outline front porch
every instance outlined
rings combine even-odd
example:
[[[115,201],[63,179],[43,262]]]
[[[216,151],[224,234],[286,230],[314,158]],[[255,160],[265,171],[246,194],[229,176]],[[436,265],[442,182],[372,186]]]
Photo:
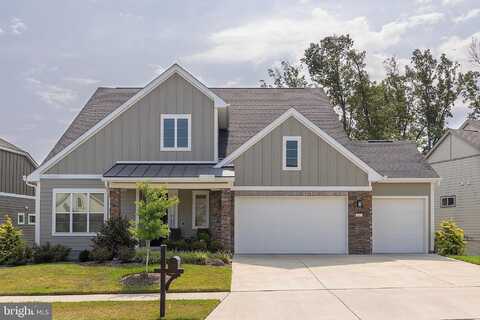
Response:
[[[211,171],[211,165],[195,166],[196,172],[189,172],[186,165],[161,165],[160,170],[164,170],[167,167],[172,167],[168,177],[144,176],[148,172],[152,172],[152,165],[144,165],[136,164],[134,170],[131,164],[125,165],[116,173],[112,171],[118,164],[104,174],[104,180],[108,188],[110,216],[120,215],[134,221],[138,220],[135,202],[140,196],[137,186],[138,182],[147,182],[153,186],[162,186],[167,188],[169,195],[179,197],[179,203],[168,211],[168,223],[171,230],[171,238],[192,239],[196,238],[198,231],[207,229],[211,236],[211,240],[217,240],[225,250],[233,250],[233,208],[234,198],[231,189],[233,181],[231,174],[222,169],[215,169],[214,174],[207,175],[197,172],[204,167]],[[144,174],[133,178],[130,173],[137,172],[142,165]],[[130,171],[129,176],[119,176],[121,172]],[[172,176],[173,171],[177,172],[177,176]],[[183,172],[180,178],[178,172]],[[184,176],[187,172],[189,177]]]

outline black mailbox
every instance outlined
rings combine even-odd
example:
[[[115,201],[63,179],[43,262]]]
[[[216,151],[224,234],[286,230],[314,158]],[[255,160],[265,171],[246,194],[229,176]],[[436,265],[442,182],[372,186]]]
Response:
[[[176,274],[180,268],[181,261],[180,257],[176,256],[175,256],[171,258],[170,258],[167,263],[167,274]]]

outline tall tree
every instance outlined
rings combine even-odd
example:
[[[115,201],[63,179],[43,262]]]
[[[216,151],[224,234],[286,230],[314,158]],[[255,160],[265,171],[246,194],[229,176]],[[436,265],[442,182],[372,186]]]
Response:
[[[406,79],[405,75],[401,74],[399,65],[396,57],[392,57],[385,60],[384,64],[386,76],[382,83],[384,97],[384,101],[389,111],[388,123],[390,128],[390,137],[396,139],[411,139],[411,128],[414,120],[414,116],[411,103],[407,98],[407,92]]]
[[[468,53],[470,57],[470,61],[480,67],[480,41],[476,38],[472,38],[472,41],[469,47]]]
[[[264,80],[260,80],[260,86],[265,88],[270,87],[285,88],[283,87],[298,88],[306,87],[309,85],[302,71],[303,67],[301,63],[298,66],[292,65],[287,61],[281,61],[281,68],[274,68],[268,69],[268,74],[271,79],[273,79],[273,85],[268,83]]]
[[[356,52],[353,47],[353,41],[348,34],[347,35],[331,36],[323,38],[319,43],[311,43],[309,47],[305,50],[305,54],[302,62],[306,64],[312,81],[318,84],[324,89],[332,104],[340,109],[341,119],[345,132],[350,136],[353,124],[352,109],[348,102],[352,97],[354,93],[355,72],[352,59]]]
[[[452,108],[461,91],[461,86],[459,80],[459,64],[448,59],[445,54],[442,54],[439,61],[435,59],[429,49],[422,51],[416,48],[411,58],[411,66],[406,66],[406,76],[409,98],[413,104],[415,113],[416,131],[416,140],[422,147],[424,152],[430,150],[435,143],[440,139],[444,132],[446,119],[452,117]]]
[[[471,111],[467,116],[471,119],[480,119],[480,72],[474,71],[470,71],[465,74],[461,75],[462,93],[461,92],[463,102],[469,107]]]

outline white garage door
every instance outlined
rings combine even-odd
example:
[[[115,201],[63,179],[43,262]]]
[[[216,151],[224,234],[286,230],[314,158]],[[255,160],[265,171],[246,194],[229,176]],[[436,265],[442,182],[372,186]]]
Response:
[[[377,198],[373,197],[373,253],[423,253],[427,252],[426,223],[426,200],[423,198]]]
[[[338,253],[346,254],[346,211],[346,199],[342,197],[247,197],[237,196],[235,202],[235,253],[242,253]]]

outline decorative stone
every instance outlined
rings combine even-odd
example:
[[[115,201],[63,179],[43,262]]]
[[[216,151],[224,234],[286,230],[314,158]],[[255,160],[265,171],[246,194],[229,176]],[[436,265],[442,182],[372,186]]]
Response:
[[[120,216],[121,212],[121,189],[110,189],[109,195],[110,197],[110,217],[116,217]]]

